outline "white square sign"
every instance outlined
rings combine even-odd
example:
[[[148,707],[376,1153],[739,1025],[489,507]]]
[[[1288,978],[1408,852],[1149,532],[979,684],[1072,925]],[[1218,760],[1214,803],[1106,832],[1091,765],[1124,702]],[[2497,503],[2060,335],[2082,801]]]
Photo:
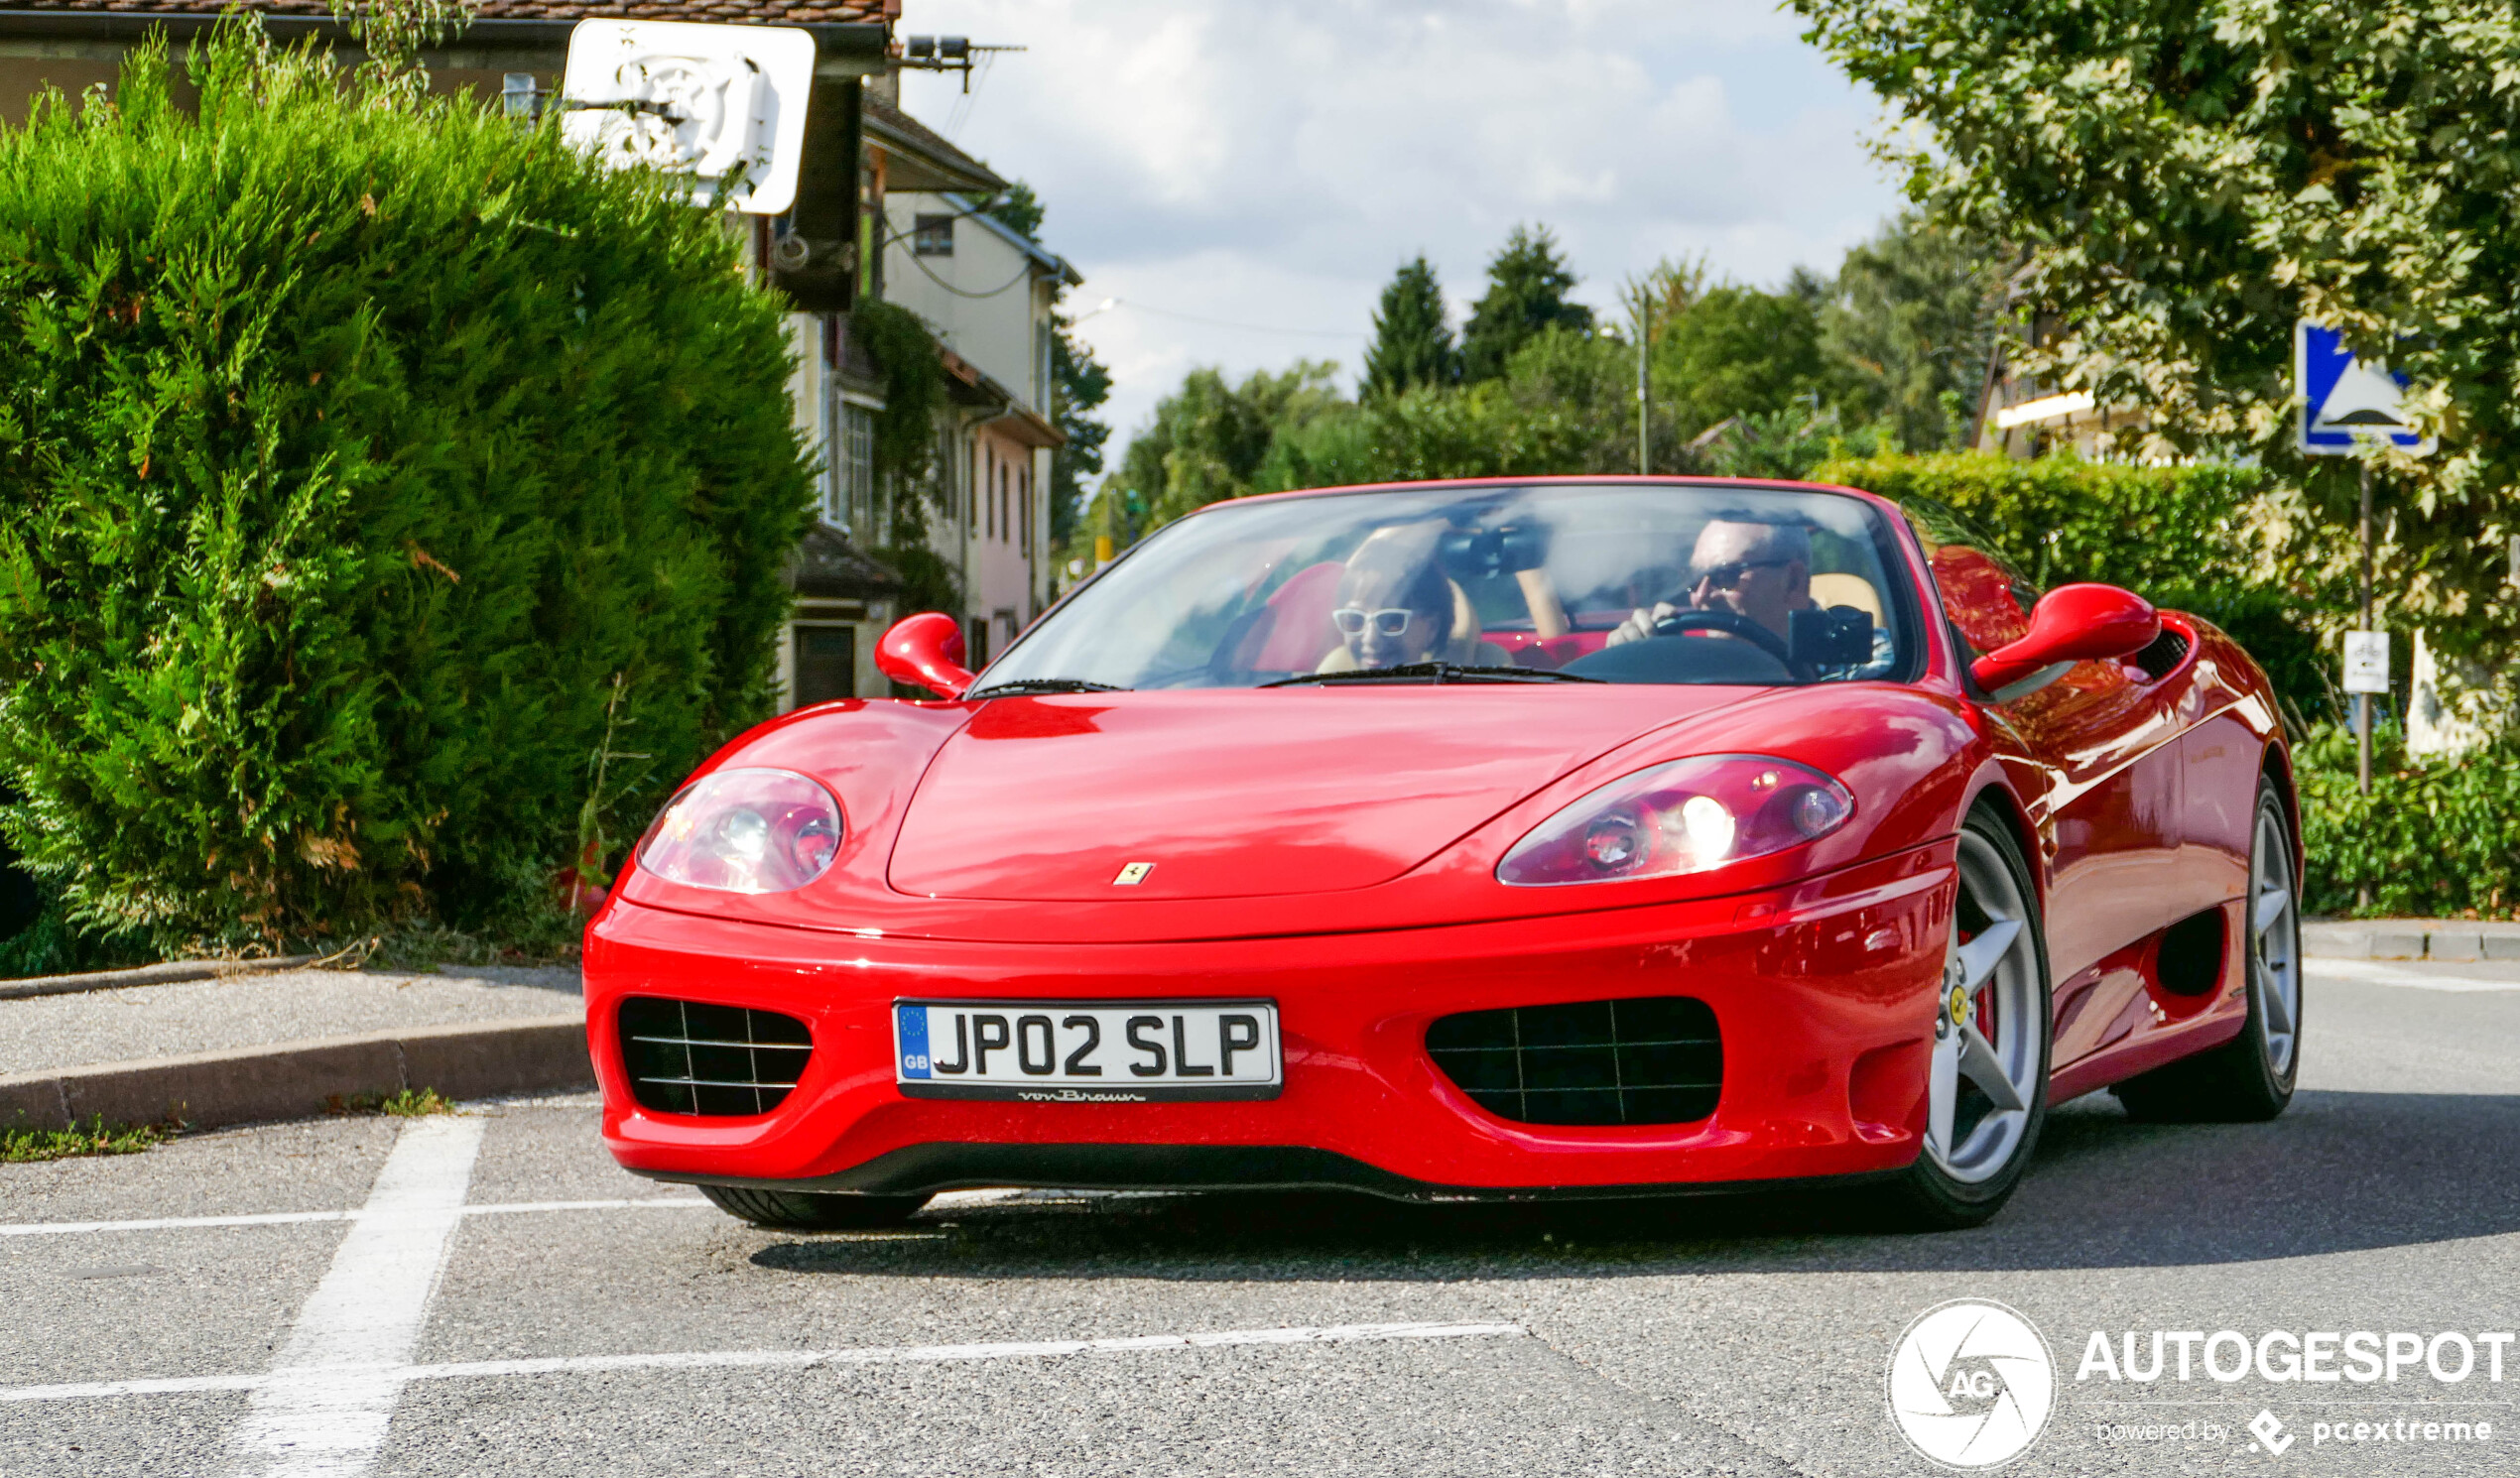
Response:
[[[2389,671],[2389,639],[2387,633],[2375,631],[2351,631],[2344,635],[2344,655],[2343,689],[2350,693],[2385,694],[2390,691]]]
[[[573,29],[563,87],[564,135],[616,167],[642,165],[693,179],[692,203],[705,205],[721,198],[726,207],[753,214],[783,214],[794,202],[816,57],[814,37],[801,29],[589,19]]]

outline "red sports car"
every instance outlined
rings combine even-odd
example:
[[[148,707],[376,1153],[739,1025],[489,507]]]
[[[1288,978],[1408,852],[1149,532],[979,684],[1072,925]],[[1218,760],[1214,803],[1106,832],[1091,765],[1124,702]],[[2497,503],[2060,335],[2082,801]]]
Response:
[[[936,700],[841,700],[787,714],[728,745],[667,805],[586,933],[586,1002],[608,1145],[620,1163],[765,1225],[844,1226],[900,1217],[952,1186],[1344,1187],[1409,1198],[1649,1195],[1867,1180],[1923,1223],[1965,1226],[1991,1216],[2022,1176],[2049,1105],[2105,1086],[2148,1118],[2270,1118],[2292,1094],[2301,1023],[2295,795],[2272,692],[2251,659],[2210,626],[2100,584],[2038,592],[1943,513],[1843,488],[1709,480],[1584,478],[1396,485],[1252,498],[1211,507],[1159,531],[1080,586],[975,677],[948,616],[915,615],[885,635],[880,664]]]

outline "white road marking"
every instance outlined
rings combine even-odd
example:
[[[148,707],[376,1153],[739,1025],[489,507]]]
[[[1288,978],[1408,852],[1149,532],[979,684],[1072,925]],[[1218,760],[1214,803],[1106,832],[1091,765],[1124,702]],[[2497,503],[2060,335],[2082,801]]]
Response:
[[[114,1221],[0,1224],[0,1236],[36,1236],[297,1224],[355,1220],[367,1213],[362,1210],[325,1210]],[[476,1204],[456,1208],[459,1216],[626,1209],[710,1209],[710,1203],[700,1198],[651,1197],[644,1198]]]
[[[1513,1323],[1439,1323],[1421,1322],[1293,1327],[1129,1337],[976,1344],[790,1351],[760,1350],[562,1357],[416,1365],[336,1366],[332,1373],[398,1385],[418,1380],[512,1378],[614,1371],[769,1368],[960,1362],[1150,1352],[1178,1352],[1213,1348],[1487,1337],[1523,1337],[1529,1330]],[[289,1373],[277,1371],[267,1376],[173,1377],[0,1389],[0,1403],[102,1399],[137,1395],[269,1389]],[[356,1471],[326,1468],[309,1472]]]
[[[2306,974],[2334,979],[2456,993],[2520,993],[2520,981],[2466,976],[2432,974],[2379,962],[2316,957],[2303,961]]]
[[[302,1308],[273,1370],[255,1385],[248,1414],[230,1441],[230,1473],[236,1478],[356,1478],[374,1463],[382,1444],[460,1213],[486,1123],[476,1116],[419,1118],[404,1128],[326,1273]]]

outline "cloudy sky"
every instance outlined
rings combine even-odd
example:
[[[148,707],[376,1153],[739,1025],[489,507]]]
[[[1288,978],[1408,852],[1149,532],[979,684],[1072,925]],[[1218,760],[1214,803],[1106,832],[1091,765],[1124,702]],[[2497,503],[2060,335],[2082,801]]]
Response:
[[[952,77],[908,73],[904,105],[1005,175],[1030,181],[1050,207],[1045,237],[1086,277],[1072,310],[1120,300],[1079,326],[1114,373],[1114,451],[1191,367],[1215,364],[1236,375],[1304,357],[1337,359],[1352,379],[1378,293],[1398,264],[1423,250],[1439,270],[1459,321],[1492,254],[1515,222],[1542,221],[1556,230],[1594,306],[1612,305],[1620,282],[1665,257],[1705,257],[1719,274],[1773,286],[1798,262],[1825,271],[1898,205],[1897,194],[1862,146],[1876,109],[1799,39],[1793,20],[1751,0],[908,0],[900,31],[1029,47],[994,59],[966,103]]]

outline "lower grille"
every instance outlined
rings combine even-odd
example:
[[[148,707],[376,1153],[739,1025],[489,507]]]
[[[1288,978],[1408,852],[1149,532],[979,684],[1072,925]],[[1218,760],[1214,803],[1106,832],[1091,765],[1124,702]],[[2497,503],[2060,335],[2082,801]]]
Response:
[[[1426,1047],[1440,1069],[1480,1107],[1506,1120],[1538,1124],[1597,1126],[1689,1123],[1711,1116],[1720,1094],[1723,1054],[1715,1016],[1703,1002],[1688,997],[1650,997],[1462,1013],[1441,1018],[1429,1026]]]
[[[753,1116],[774,1110],[795,1086],[812,1052],[811,1036],[804,1021],[764,1010],[632,996],[622,1001],[618,1015],[622,1050],[637,1104],[655,1111],[703,1116]]]

